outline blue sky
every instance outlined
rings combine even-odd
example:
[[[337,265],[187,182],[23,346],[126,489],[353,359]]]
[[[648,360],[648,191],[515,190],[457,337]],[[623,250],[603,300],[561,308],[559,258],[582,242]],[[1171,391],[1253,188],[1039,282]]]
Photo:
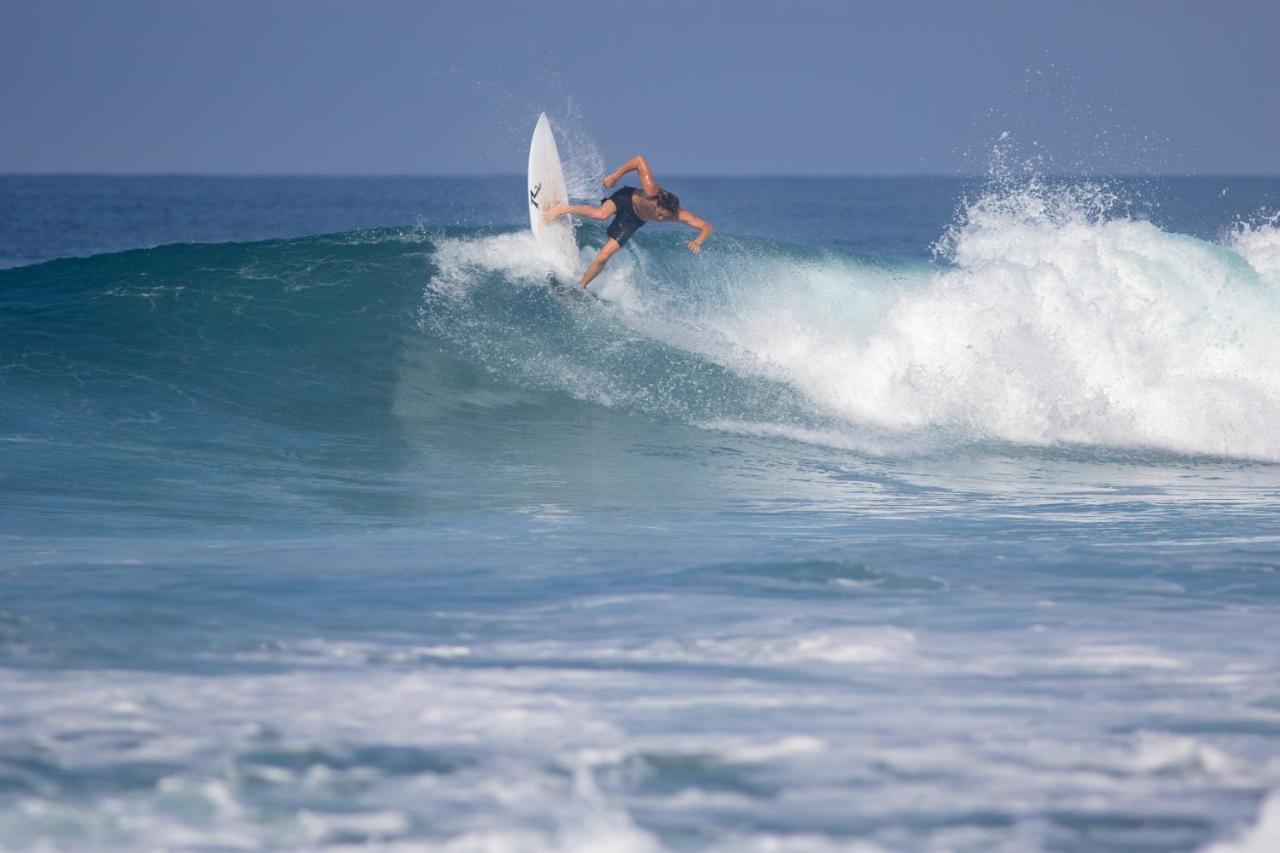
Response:
[[[642,150],[666,174],[953,174],[980,172],[1001,132],[1014,157],[1042,156],[1046,171],[1280,174],[1280,108],[1275,61],[1280,34],[1278,2],[882,2],[531,2],[94,2],[0,0],[0,172],[92,171],[109,172],[416,174],[520,173],[534,116],[547,108],[581,144],[594,145],[610,163]]]

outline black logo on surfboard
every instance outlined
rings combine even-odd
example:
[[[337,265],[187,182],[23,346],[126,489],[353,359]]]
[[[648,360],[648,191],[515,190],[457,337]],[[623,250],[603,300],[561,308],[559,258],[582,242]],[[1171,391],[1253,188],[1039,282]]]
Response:
[[[541,208],[536,200],[541,190],[541,183],[540,183],[530,190],[530,203],[536,208]]]

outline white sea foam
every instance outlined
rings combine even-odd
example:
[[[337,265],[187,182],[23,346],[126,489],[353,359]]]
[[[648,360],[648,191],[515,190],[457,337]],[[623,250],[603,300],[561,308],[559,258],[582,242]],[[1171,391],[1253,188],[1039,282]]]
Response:
[[[794,735],[775,742],[747,744],[727,747],[722,750],[722,756],[725,761],[748,763],[766,762],[799,756],[808,756],[821,755],[829,746],[820,738],[804,735]]]
[[[1238,230],[1225,246],[1165,231],[1148,222],[1106,216],[1105,193],[1030,190],[975,202],[940,243],[950,262],[885,268],[828,253],[792,258],[784,250],[732,243],[719,256],[690,260],[660,247],[634,247],[614,262],[599,283],[599,292],[630,332],[702,356],[736,373],[790,384],[820,412],[875,435],[940,431],[963,440],[997,440],[1029,445],[1079,444],[1280,460],[1280,356],[1280,233],[1272,222]],[[523,234],[441,241],[435,258],[437,290],[466,289],[485,271],[528,282],[545,280],[547,268]],[[609,405],[632,397],[576,361],[553,367],[570,390]],[[838,444],[881,444],[831,432]],[[822,440],[819,432],[800,425],[804,440]],[[545,374],[557,361],[550,355],[539,369]]]
[[[438,270],[429,283],[434,292],[456,297],[463,297],[486,276],[499,273],[512,283],[526,285],[545,284],[548,275],[561,271],[553,258],[545,255],[532,235],[526,231],[512,233],[465,238],[439,239],[432,260]]]
[[[953,266],[941,267],[899,294],[867,333],[860,331],[868,319],[845,314],[849,301],[840,292],[867,286],[857,275],[834,275],[820,289],[763,286],[716,319],[715,327],[738,347],[755,353],[823,409],[857,423],[901,430],[942,427],[973,436],[1036,445],[1070,443],[1161,448],[1174,451],[1279,459],[1280,434],[1269,427],[1280,418],[1280,341],[1272,332],[1280,320],[1280,302],[1254,269],[1230,249],[1161,230],[1148,222],[1100,219],[1091,209],[1026,202],[1022,204],[978,204],[947,239]],[[1250,262],[1266,270],[1275,235],[1258,231],[1248,235]],[[815,321],[815,301],[828,316]]]
[[[1132,760],[1133,769],[1146,773],[1173,773],[1187,771],[1204,773],[1213,776],[1226,776],[1239,770],[1238,763],[1224,751],[1191,737],[1147,732],[1140,735]]]
[[[1184,664],[1179,660],[1157,650],[1138,646],[1115,644],[1089,644],[1075,648],[1053,663],[1058,666],[1089,671],[1107,672],[1132,669],[1171,670],[1182,668]]]
[[[577,639],[440,645],[304,640],[267,650],[256,663],[291,667],[209,676],[122,670],[74,672],[0,671],[7,724],[0,736],[0,755],[18,757],[7,779],[34,786],[0,805],[0,846],[94,849],[140,846],[169,849],[213,844],[230,849],[424,849],[495,851],[611,850],[639,853],[664,849],[662,831],[697,821],[718,827],[711,849],[806,850],[990,847],[1013,831],[1034,849],[1040,811],[1069,792],[1076,805],[1106,800],[1140,813],[1176,785],[1192,792],[1274,784],[1275,768],[1253,747],[1226,738],[1148,731],[1113,738],[1114,714],[1062,703],[1079,680],[1070,669],[1062,685],[1022,696],[1019,677],[974,682],[954,664],[982,650],[982,642],[919,642],[915,633],[886,625],[816,627],[780,619],[729,632],[700,626],[635,643],[582,643]],[[1155,651],[1131,642],[1085,648],[1141,659],[1104,676],[1131,684]],[[850,814],[875,829],[846,838],[792,823],[807,814],[818,820]],[[726,833],[724,816],[763,814],[777,826]],[[1259,828],[1228,850],[1265,850],[1272,818],[1264,816]],[[970,825],[967,816],[995,809],[1015,820],[1016,827]],[[1010,672],[1030,672],[1042,652],[992,640],[1025,661]],[[741,664],[779,666],[806,676],[795,680],[737,670]],[[1216,700],[1206,696],[1203,706],[1177,704],[1182,715],[1211,713]],[[87,787],[85,799],[68,802],[62,778]],[[953,826],[912,822],[915,814],[943,815]],[[709,676],[706,666],[729,666],[730,677]],[[1217,669],[1217,660],[1190,660],[1188,666]],[[851,780],[867,797],[849,798]]]
[[[54,678],[6,675],[1,681],[10,722],[0,741],[0,754],[22,754],[21,743],[41,743],[39,767],[57,768],[48,781],[16,803],[0,804],[0,846],[37,844],[84,849],[215,845],[235,849],[300,849],[365,842],[393,846],[414,835],[420,849],[424,800],[442,810],[431,822],[439,848],[463,850],[583,850],[650,851],[658,848],[621,808],[600,793],[577,753],[619,740],[620,733],[586,704],[525,688],[520,677],[443,671],[396,673],[383,670],[343,679],[344,689],[334,691],[332,671],[209,679],[117,673],[105,687],[100,674]],[[429,762],[406,778],[375,752],[363,759],[360,749],[369,744],[429,755],[465,751],[482,759],[496,748],[505,756],[501,766],[473,772],[468,761],[434,770]],[[156,767],[154,789],[106,785],[87,806],[65,804],[58,789],[57,773],[97,780],[102,766],[128,779],[132,768]],[[302,805],[264,822],[254,798],[264,791],[278,791]],[[572,776],[548,772],[545,763],[560,760]],[[203,759],[211,748],[223,755],[214,765]],[[337,649],[333,657],[345,664],[350,655]],[[474,812],[477,803],[488,803],[488,811]]]
[[[1262,804],[1256,825],[1234,840],[1216,843],[1206,848],[1203,853],[1273,853],[1280,848],[1280,792],[1273,792]]]
[[[1276,214],[1261,222],[1240,224],[1231,235],[1227,245],[1246,260],[1258,273],[1274,287],[1280,288],[1280,214]]]
[[[884,853],[885,848],[873,843],[859,840],[838,840],[807,833],[797,833],[788,835],[768,834],[754,837],[734,835],[720,841],[709,849],[717,853],[721,851],[737,853]]]

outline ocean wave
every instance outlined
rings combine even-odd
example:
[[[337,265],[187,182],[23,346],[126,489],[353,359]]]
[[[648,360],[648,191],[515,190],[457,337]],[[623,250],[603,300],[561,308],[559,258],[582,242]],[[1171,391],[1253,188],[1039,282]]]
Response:
[[[56,415],[64,426],[86,411],[128,440],[187,424],[234,434],[263,423],[292,428],[396,422],[428,410],[437,421],[465,398],[517,399],[526,410],[564,398],[690,425],[889,456],[961,446],[1088,447],[1280,461],[1280,338],[1280,237],[1274,220],[1239,227],[1217,243],[1163,230],[1150,222],[1115,214],[1106,192],[1086,187],[1064,192],[1032,187],[973,200],[940,242],[935,262],[890,261],[731,235],[719,236],[699,258],[687,253],[677,236],[656,230],[618,255],[585,298],[550,285],[554,271],[526,233],[490,229],[386,230],[260,243],[172,246],[3,271],[0,287],[8,303],[0,371],[14,407],[2,432],[16,439],[38,437],[30,425]],[[580,265],[593,255],[599,227],[579,228]]]
[[[687,258],[673,242],[655,239],[631,248],[602,275],[591,315],[598,323],[587,333],[604,357],[572,353],[573,344],[541,339],[559,381],[543,370],[537,378],[605,405],[628,405],[646,397],[650,409],[710,421],[786,425],[792,435],[838,435],[837,446],[874,446],[887,434],[957,442],[1003,442],[1026,446],[1087,445],[1270,460],[1280,459],[1280,439],[1266,426],[1280,417],[1280,344],[1271,331],[1280,319],[1280,239],[1271,223],[1240,230],[1222,245],[1166,231],[1149,222],[1110,214],[1110,200],[1102,190],[1052,191],[1037,187],[972,202],[941,243],[945,257],[935,264],[890,263],[755,241],[727,239],[701,259]],[[442,243],[443,266],[428,286],[433,292],[474,293],[494,273],[506,284],[533,284],[548,273],[531,268],[532,253],[519,234]],[[674,358],[692,356],[745,383],[765,382],[779,389],[766,409],[733,412],[710,401],[704,383],[664,376],[664,400],[652,400],[653,378],[641,357],[610,358],[637,340]],[[778,406],[789,389],[804,403]],[[516,323],[503,334],[539,334]],[[516,364],[506,366],[514,375],[539,373]]]

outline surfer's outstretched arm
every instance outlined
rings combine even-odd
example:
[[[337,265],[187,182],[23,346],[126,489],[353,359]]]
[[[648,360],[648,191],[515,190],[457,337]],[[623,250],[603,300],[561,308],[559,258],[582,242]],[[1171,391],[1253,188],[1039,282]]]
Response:
[[[690,250],[696,254],[700,252],[701,245],[713,233],[714,229],[710,223],[685,209],[681,208],[678,214],[678,221],[692,228],[699,230],[699,234],[687,243]]]
[[[608,219],[616,213],[616,205],[612,200],[607,200],[599,206],[581,205],[569,205],[562,203],[558,203],[549,209],[544,216],[545,222],[550,222],[564,215],[569,214],[580,216],[596,220]]]
[[[653,197],[661,190],[659,183],[654,179],[646,159],[641,155],[636,155],[626,162],[611,174],[604,177],[603,182],[604,187],[611,188],[625,175],[632,171],[636,172],[641,182],[643,191],[646,196]]]

